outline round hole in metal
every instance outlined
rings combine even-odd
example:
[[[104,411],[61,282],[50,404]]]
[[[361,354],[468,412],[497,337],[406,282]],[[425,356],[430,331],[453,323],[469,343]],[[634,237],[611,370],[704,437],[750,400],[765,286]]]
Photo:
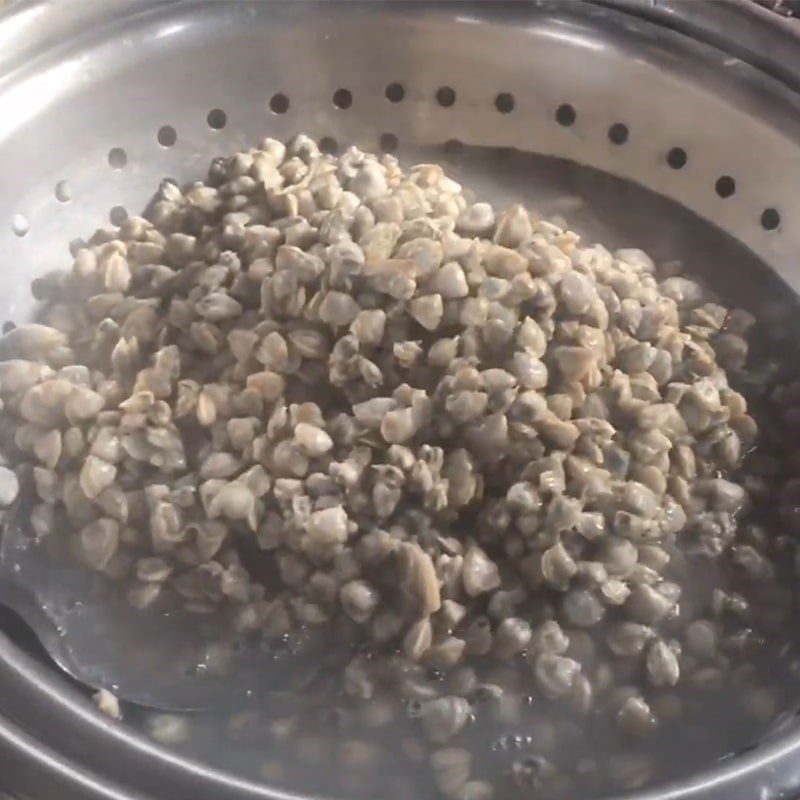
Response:
[[[289,97],[282,93],[276,93],[270,98],[269,105],[270,109],[273,113],[280,114],[286,113],[289,109],[290,103]]]
[[[608,132],[608,137],[611,142],[616,145],[623,145],[628,141],[629,135],[629,129],[624,123],[618,122],[610,125]]]
[[[330,136],[324,136],[319,141],[319,147],[321,152],[329,154],[336,154],[338,151],[338,143],[336,139]]]
[[[61,180],[56,185],[54,191],[55,198],[62,203],[68,203],[72,198],[72,190],[69,182],[65,180]]]
[[[444,144],[444,152],[448,155],[457,155],[463,152],[464,148],[464,143],[457,139],[448,139]]]
[[[556,121],[561,125],[565,127],[573,126],[577,118],[576,109],[570,104],[566,103],[561,105],[556,109],[555,116]]]
[[[208,112],[207,119],[207,123],[210,128],[214,130],[221,130],[227,125],[227,115],[225,111],[219,108],[215,108]]]
[[[28,220],[21,212],[13,215],[11,222],[11,227],[13,234],[20,238],[27,235],[30,230],[30,225]]]
[[[158,130],[157,139],[160,145],[166,148],[171,147],[177,142],[177,133],[174,127],[168,125],[164,125]]]
[[[405,89],[401,83],[397,82],[389,83],[385,90],[385,95],[386,99],[393,103],[399,103],[405,98]]]
[[[688,156],[685,150],[679,147],[674,147],[667,153],[667,164],[673,169],[681,169],[688,163]]]
[[[446,86],[441,86],[436,93],[436,99],[438,104],[443,107],[450,107],[454,105],[456,100],[456,92],[452,87]]]
[[[392,153],[397,150],[399,143],[398,137],[394,133],[388,132],[380,134],[379,143],[381,151],[387,153]]]
[[[777,209],[773,208],[767,208],[762,213],[760,218],[762,227],[766,230],[770,231],[775,230],[778,228],[781,222],[781,218]]]
[[[495,98],[494,104],[497,111],[501,113],[510,113],[515,108],[515,99],[512,93],[504,92],[500,92]]]
[[[336,108],[344,110],[350,108],[353,102],[353,95],[347,88],[338,88],[333,95],[333,103]]]
[[[128,218],[128,214],[125,208],[121,206],[113,206],[109,212],[109,219],[112,224],[116,226],[121,226]]]
[[[125,149],[118,147],[113,147],[108,154],[108,163],[111,168],[117,170],[123,169],[127,163],[127,155]]]
[[[715,191],[720,198],[728,198],[734,195],[736,190],[736,184],[734,178],[727,175],[723,175],[718,178],[715,184]]]

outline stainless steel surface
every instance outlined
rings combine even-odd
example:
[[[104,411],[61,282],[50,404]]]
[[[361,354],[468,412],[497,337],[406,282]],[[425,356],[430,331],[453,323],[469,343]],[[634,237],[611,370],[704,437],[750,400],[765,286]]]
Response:
[[[102,225],[114,208],[139,212],[162,176],[185,180],[202,175],[210,158],[253,143],[265,135],[285,137],[299,130],[375,150],[386,132],[398,137],[400,158],[456,140],[494,155],[500,147],[568,159],[643,186],[671,200],[739,240],[796,290],[800,290],[797,187],[800,183],[800,97],[780,80],[727,53],[631,15],[582,3],[303,3],[124,0],[108,4],[63,0],[14,5],[0,22],[0,244],[9,266],[0,273],[0,319],[19,319],[29,313],[28,284],[32,277],[70,262],[66,243]],[[99,718],[76,691],[0,635],[0,755],[23,762],[21,787],[41,786],[48,769],[63,783],[65,797],[221,797],[283,797],[280,792],[165,752],[132,731]],[[792,728],[781,736],[686,781],[639,794],[640,798],[767,799],[800,782],[800,734]],[[590,198],[603,228],[621,226],[630,245],[658,244],[662,257],[719,254],[718,235],[705,224],[685,216],[678,225],[662,202],[637,194],[638,215],[611,193]],[[510,194],[531,197],[548,184],[556,197],[585,195],[588,184],[566,169],[548,177],[533,163]],[[337,88],[349,88],[355,101],[344,111],[331,101]],[[501,115],[493,104],[500,91],[514,95],[514,110]],[[403,102],[388,102],[384,89],[395,81],[406,88]],[[444,108],[435,98],[443,85],[455,89],[455,104]],[[216,130],[206,121],[212,108],[226,112],[226,126]],[[269,99],[279,93],[289,99],[287,113],[272,113]],[[486,159],[481,170],[464,167],[467,178],[497,172]],[[718,271],[732,268],[727,256],[714,265]],[[560,210],[570,220],[569,203]]]
[[[87,233],[115,207],[141,208],[159,175],[185,179],[202,173],[210,157],[257,140],[265,131],[284,136],[299,128],[376,148],[381,132],[394,132],[402,144],[434,144],[452,138],[483,146],[512,147],[569,158],[640,183],[679,202],[738,238],[795,286],[800,286],[793,253],[800,242],[800,229],[791,224],[796,175],[799,169],[797,97],[775,82],[754,74],[742,63],[682,40],[664,50],[660,34],[627,32],[628,41],[608,42],[602,9],[577,12],[565,3],[558,22],[533,21],[528,4],[494,4],[491,21],[479,5],[402,15],[380,6],[322,4],[312,14],[291,4],[144,2],[129,16],[83,30],[0,80],[0,175],[16,190],[0,197],[0,244],[16,268],[0,277],[7,313],[19,314],[27,304],[27,288],[21,278],[67,261],[64,243]],[[500,117],[492,103],[499,91],[515,94],[514,113]],[[577,120],[570,128],[556,124],[553,113],[564,102],[576,108]],[[387,103],[383,89],[392,80],[407,86],[406,100],[398,104]],[[330,99],[340,85],[351,89],[356,102],[344,113]],[[713,189],[718,178],[726,175],[736,179],[736,195],[722,200]],[[784,213],[778,231],[763,230],[760,215],[770,207]],[[271,114],[267,101],[277,91],[291,98],[288,114]],[[440,108],[433,95],[444,84],[457,89],[456,104]],[[631,133],[625,145],[613,145],[606,134],[614,123],[623,123]],[[213,107],[225,110],[229,122],[218,132],[206,124],[206,115]],[[666,156],[676,146],[689,155],[685,169],[670,169]],[[123,148],[128,159],[125,169],[113,170],[107,163],[111,148]],[[174,147],[161,147],[156,134],[165,125],[178,132]],[[63,205],[54,196],[56,185],[65,179],[71,186],[73,200]],[[30,228],[25,236],[14,235],[14,219]],[[569,16],[596,17],[596,23],[570,23]]]
[[[797,49],[799,31],[797,19],[780,16],[767,7],[780,5],[778,0],[758,0],[764,7],[757,7],[752,0],[711,0],[699,3],[682,0],[591,0],[598,4],[615,8],[689,35],[698,40],[722,49],[726,54],[758,68],[796,90],[800,89],[800,60]]]

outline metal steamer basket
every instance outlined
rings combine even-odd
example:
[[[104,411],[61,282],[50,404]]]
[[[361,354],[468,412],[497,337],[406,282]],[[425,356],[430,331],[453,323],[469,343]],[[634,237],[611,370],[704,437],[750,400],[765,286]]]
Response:
[[[202,176],[210,159],[256,142],[266,134],[283,139],[303,130],[331,149],[348,144],[448,162],[465,183],[493,200],[519,199],[571,217],[565,197],[587,202],[595,225],[663,258],[698,258],[747,286],[760,259],[793,291],[800,291],[798,202],[800,164],[800,39],[786,23],[747,3],[619,2],[350,3],[260,2],[34,0],[10,4],[0,18],[0,237],[6,267],[0,273],[0,320],[27,316],[30,279],[67,262],[66,244],[105,223],[140,212],[163,176],[183,181]],[[103,719],[58,671],[29,653],[10,624],[0,638],[0,789],[33,798],[277,798],[289,795],[164,751],[136,732]],[[793,720],[778,734],[681,782],[649,789],[636,797],[735,800],[786,797],[800,787],[800,731]],[[507,166],[529,152],[525,170]]]

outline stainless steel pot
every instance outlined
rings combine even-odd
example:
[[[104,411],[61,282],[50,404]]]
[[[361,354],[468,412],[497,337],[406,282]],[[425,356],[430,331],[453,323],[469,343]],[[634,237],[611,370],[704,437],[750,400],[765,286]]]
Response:
[[[748,248],[794,290],[799,291],[800,41],[791,28],[745,2],[699,3],[675,1],[430,3],[205,2],[201,0],[119,0],[109,4],[78,0],[36,0],[12,4],[0,17],[0,245],[8,266],[0,272],[0,319],[25,316],[30,278],[67,260],[65,244],[108,218],[142,207],[159,179],[166,175],[182,180],[201,175],[209,159],[269,134],[282,138],[298,131],[371,148],[399,141],[400,151],[460,142],[494,151],[508,147],[569,160],[643,186],[695,214],[673,220],[664,213],[664,200],[650,195],[634,209],[584,182],[576,187],[573,168],[550,170],[522,190],[591,191],[605,223],[619,223],[643,245],[668,246],[675,237],[707,252],[719,252],[720,230]],[[94,712],[82,692],[8,636],[0,634],[0,787],[33,798],[276,798],[289,796],[172,754]],[[800,787],[800,730],[790,723],[781,734],[682,782],[641,793],[639,799],[744,800],[778,798]],[[332,94],[345,87],[354,99],[346,110],[334,106]],[[405,89],[401,100],[386,87],[397,82]]]

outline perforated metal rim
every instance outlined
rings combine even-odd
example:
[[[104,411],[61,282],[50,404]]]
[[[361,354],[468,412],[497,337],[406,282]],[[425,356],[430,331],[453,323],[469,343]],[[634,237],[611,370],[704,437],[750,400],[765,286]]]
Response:
[[[202,174],[210,157],[252,143],[265,133],[284,137],[298,130],[374,148],[382,133],[396,136],[400,145],[463,142],[496,148],[519,147],[577,160],[643,184],[677,200],[741,239],[796,288],[797,233],[789,217],[798,171],[798,100],[774,81],[715,52],[641,24],[631,24],[575,6],[446,6],[414,13],[385,6],[318,6],[176,2],[154,10],[141,4],[133,17],[102,19],[102,27],[55,39],[59,43],[0,81],[0,184],[12,190],[0,198],[0,219],[31,225],[27,235],[16,236],[9,226],[0,235],[10,268],[0,276],[4,318],[25,314],[28,278],[67,261],[64,242],[91,231],[116,206],[139,209],[163,174],[182,180]],[[276,796],[272,793],[155,751],[132,734],[115,730],[113,735],[64,694],[58,681],[23,660],[16,660],[14,692],[0,693],[0,707],[22,719],[38,715],[37,735],[74,750],[76,730],[86,763],[101,771],[204,796]],[[752,771],[766,766],[773,777],[799,747],[795,736],[789,736],[685,784],[640,795],[647,798],[685,797],[752,798]],[[354,100],[348,109],[331,107],[329,99],[339,87],[349,87]],[[771,159],[765,165],[742,160],[756,140]],[[776,231],[765,231],[760,222],[767,208],[784,215]],[[514,109],[500,117],[494,102],[500,92],[514,95]],[[178,137],[171,148],[158,145],[157,134],[165,124],[173,127]],[[8,681],[15,650],[9,644],[0,665],[0,682]],[[685,168],[670,167],[666,156],[676,146],[687,152]],[[206,118],[213,108],[226,112],[225,127],[209,129]],[[63,204],[53,194],[60,180],[72,186],[72,201]],[[112,148],[124,149],[126,164],[113,170],[107,165]],[[558,51],[566,68],[560,75],[546,68]],[[455,103],[435,99],[441,86],[454,91]],[[662,108],[675,109],[669,125],[657,124]],[[609,96],[607,85],[625,86],[625,92]],[[298,66],[296,52],[311,54]],[[324,66],[336,62],[336,76]],[[196,81],[196,73],[214,80]]]
[[[418,31],[430,62],[423,74],[411,75],[398,42],[419,24],[405,18],[377,67],[364,74],[357,59],[341,59],[337,75],[321,77],[276,69],[252,99],[228,86],[223,92],[194,87],[178,92],[168,79],[177,66],[167,57],[162,77],[169,100],[181,104],[153,116],[154,106],[120,124],[132,110],[117,103],[107,124],[96,124],[81,158],[56,163],[59,148],[37,146],[26,157],[0,163],[0,174],[35,190],[0,198],[0,218],[7,226],[0,240],[29,274],[43,263],[63,265],[66,253],[56,251],[56,242],[83,236],[102,221],[142,206],[159,173],[182,179],[201,175],[208,157],[257,140],[265,132],[284,134],[309,128],[329,151],[346,142],[403,154],[404,145],[447,142],[527,149],[572,159],[636,181],[680,202],[743,241],[797,289],[799,282],[793,262],[800,235],[791,215],[800,163],[797,151],[796,99],[775,83],[716,53],[697,72],[672,61],[666,71],[627,57],[624,51],[604,52],[601,84],[582,63],[592,56],[591,41],[568,29],[517,31],[521,49],[503,48],[508,26],[485,23],[484,50],[494,47],[499,55],[494,74],[471,75],[472,54],[460,51],[436,64],[430,36],[446,36],[440,19],[428,32]],[[36,139],[20,114],[18,92],[60,80],[47,109],[81,102],[62,62],[35,73],[0,96],[0,109],[6,122],[0,133],[6,155],[20,148],[19,136]],[[110,61],[110,50],[116,50],[116,62],[103,84],[140,82],[136,68],[144,56],[165,60],[152,38],[138,47],[124,46],[121,58],[119,40],[102,41],[92,52],[98,63]],[[525,48],[545,59],[548,47],[570,47],[583,65],[551,76],[547,85],[531,80],[518,61]],[[233,45],[245,8],[212,11],[220,25],[220,40],[208,55]],[[157,41],[183,36],[192,26],[177,30],[168,24],[154,34]],[[697,47],[684,41],[681,62],[692,63]],[[213,74],[235,82],[229,65],[217,64]],[[755,139],[769,159],[747,159]],[[306,25],[306,47],[325,33]],[[18,175],[20,164],[34,165],[30,179]],[[609,94],[608,85],[628,85],[630,92]],[[152,32],[157,23],[148,16],[139,33]],[[55,190],[69,186],[69,202],[56,197]],[[470,18],[457,19],[461,34],[469,30]],[[396,85],[403,88],[402,98],[386,99]],[[107,158],[115,174],[104,176],[102,159]],[[17,305],[24,299],[12,290]]]
[[[766,206],[749,221],[750,237],[755,238],[757,225],[766,232],[778,232],[783,224],[792,224],[794,220],[784,218],[776,201]],[[642,157],[657,160],[661,158],[666,166],[673,170],[691,169],[688,150],[677,144],[667,149],[654,145],[646,150]],[[518,99],[512,91],[499,91],[491,98],[465,97],[460,101],[469,104],[480,114],[480,106],[484,104],[486,114],[491,104],[499,114],[512,114],[516,109]],[[720,200],[729,200],[737,194],[736,164],[732,162],[731,169],[716,176],[711,175],[715,193]],[[561,102],[552,111],[553,122],[565,129],[579,125],[580,108],[570,102]],[[619,147],[634,143],[636,135],[627,122],[620,120],[610,124],[606,131],[608,142]],[[32,247],[39,243],[28,216],[18,211],[12,214],[8,223],[11,232],[18,238],[30,237]],[[459,93],[452,86],[440,86],[428,101],[432,107],[453,108],[459,101]],[[400,149],[400,138],[392,130],[379,133],[376,141],[363,145],[379,152],[394,153]],[[172,148],[178,143],[178,132],[172,124],[164,123],[155,132],[155,142],[164,149]],[[108,166],[116,171],[139,166],[129,162],[126,149],[113,145],[108,152]],[[59,179],[53,188],[53,195],[59,203],[81,202],[81,195],[74,196],[69,180]],[[277,91],[268,100],[270,113],[278,115],[288,114],[291,109],[291,95]],[[213,131],[220,131],[228,125],[228,114],[224,108],[214,107],[205,116],[206,126]],[[332,106],[341,111],[350,109],[354,101],[353,91],[341,87],[332,94]],[[405,99],[406,87],[398,81],[389,81],[383,92],[388,101],[398,105]],[[341,144],[332,134],[323,133],[318,140],[324,152],[337,153]],[[117,226],[125,217],[126,207],[117,204],[108,210],[108,220]],[[602,138],[602,130],[591,130],[587,123],[580,131],[585,137]],[[734,201],[752,207],[758,204],[740,192]],[[560,149],[566,145],[557,143],[551,155],[563,155]],[[451,149],[462,142],[457,139],[448,139]],[[784,273],[783,278],[794,285],[794,278]],[[420,97],[416,102],[426,104],[426,98]],[[141,153],[139,157],[147,161],[147,154]],[[539,109],[539,113],[547,114],[548,109]],[[756,194],[755,187],[751,184],[751,194]]]
[[[666,165],[673,170],[690,169],[688,151],[676,144],[661,154],[655,147],[650,155],[655,158],[662,156]],[[758,216],[757,222],[764,231],[777,232],[784,222],[792,225],[793,219],[784,220],[776,205],[768,205]],[[553,109],[553,121],[563,127],[571,127],[578,122],[579,110],[574,104],[563,102]],[[606,134],[610,143],[619,147],[630,144],[632,133],[626,121],[617,121],[608,126]],[[720,200],[732,199],[737,191],[736,177],[724,171],[714,181],[714,191]],[[393,131],[384,131],[379,134],[371,149],[386,153],[396,153],[400,148],[400,139]],[[513,92],[501,91],[495,94],[493,101],[496,112],[503,114],[512,114],[518,102]],[[163,148],[170,148],[176,145],[179,134],[171,124],[163,124],[155,133],[156,142]],[[459,96],[451,86],[438,88],[431,102],[443,108],[450,108],[456,105]],[[113,146],[108,153],[108,166],[116,171],[137,165],[128,163],[127,153],[123,147]],[[31,234],[31,226],[25,214],[17,212],[12,215],[8,225],[15,236],[22,238]],[[210,130],[219,131],[228,125],[228,115],[224,108],[214,108],[209,110],[206,116],[206,124]],[[70,182],[62,178],[53,187],[53,196],[59,203],[80,202],[81,197],[73,197]],[[291,96],[277,91],[269,100],[269,109],[274,114],[287,114],[291,107]],[[334,91],[331,101],[334,107],[343,111],[349,109],[354,101],[353,93],[347,87]],[[390,102],[401,103],[405,96],[405,87],[396,80],[386,84],[384,95]],[[336,153],[340,151],[340,142],[331,134],[324,134],[317,140],[323,152]],[[109,209],[109,222],[118,225],[126,209],[122,206],[115,206]],[[464,143],[459,140],[449,138],[450,149]],[[587,136],[600,136],[602,131],[586,131]]]

